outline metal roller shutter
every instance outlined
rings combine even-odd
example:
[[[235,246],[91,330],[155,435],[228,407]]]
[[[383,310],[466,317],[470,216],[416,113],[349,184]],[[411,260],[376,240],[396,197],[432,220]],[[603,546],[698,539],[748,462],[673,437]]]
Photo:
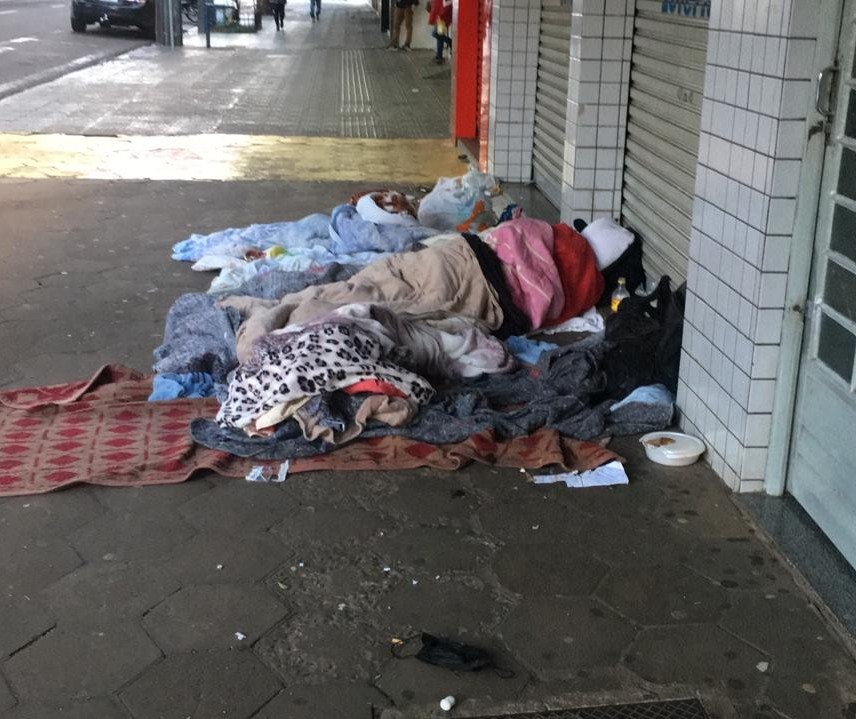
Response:
[[[561,187],[563,164],[570,50],[571,8],[569,0],[541,0],[538,68],[536,92],[533,154],[533,179],[544,195],[557,207],[561,204]]]
[[[646,270],[653,278],[666,273],[677,283],[682,282],[687,273],[708,33],[707,9],[701,3],[694,9],[699,15],[670,14],[668,10],[683,10],[686,3],[665,3],[660,0],[637,0],[631,65],[622,211],[622,222],[638,232],[644,240]]]

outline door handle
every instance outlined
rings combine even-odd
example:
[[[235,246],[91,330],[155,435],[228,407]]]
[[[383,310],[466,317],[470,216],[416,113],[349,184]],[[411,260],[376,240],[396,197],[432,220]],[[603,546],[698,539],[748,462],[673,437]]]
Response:
[[[818,73],[816,86],[815,99],[815,108],[817,113],[828,119],[832,116],[833,112],[832,107],[832,92],[834,85],[834,80],[837,74],[837,68],[834,64],[825,68]]]

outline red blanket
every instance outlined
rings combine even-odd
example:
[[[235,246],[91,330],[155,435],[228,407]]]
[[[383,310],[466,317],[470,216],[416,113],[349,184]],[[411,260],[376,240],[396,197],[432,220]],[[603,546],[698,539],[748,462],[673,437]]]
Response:
[[[254,465],[265,463],[201,447],[193,443],[188,426],[195,417],[213,417],[218,407],[216,399],[182,399],[165,402],[146,402],[151,389],[151,378],[122,366],[105,366],[88,381],[0,392],[0,496],[41,493],[78,483],[124,486],[183,482],[198,471],[210,470],[225,476],[244,477]],[[357,440],[321,457],[292,460],[290,471],[333,470],[407,469],[426,466],[447,470],[459,468],[474,461],[503,466],[530,467],[561,465],[568,469],[589,470],[617,457],[596,443],[585,443],[563,438],[555,430],[542,430],[529,436],[501,443],[486,431],[457,444],[437,446],[398,437]],[[275,469],[279,463],[268,463]]]

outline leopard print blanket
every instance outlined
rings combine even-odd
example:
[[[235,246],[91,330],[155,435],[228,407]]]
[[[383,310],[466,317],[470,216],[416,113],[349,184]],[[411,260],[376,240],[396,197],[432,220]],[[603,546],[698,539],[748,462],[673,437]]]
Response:
[[[296,333],[281,333],[268,335],[256,343],[251,360],[237,369],[228,389],[228,395],[217,415],[217,422],[224,427],[245,428],[261,415],[280,405],[305,397],[345,388],[362,380],[373,379],[392,384],[418,406],[426,404],[434,394],[433,388],[424,378],[391,362],[380,339],[354,325],[331,323],[314,326]]]

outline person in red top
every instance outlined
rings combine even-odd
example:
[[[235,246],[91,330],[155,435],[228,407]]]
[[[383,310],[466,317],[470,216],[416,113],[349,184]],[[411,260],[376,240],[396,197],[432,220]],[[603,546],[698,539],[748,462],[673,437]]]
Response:
[[[444,46],[451,48],[452,42],[450,33],[451,29],[453,11],[452,6],[452,0],[432,0],[427,9],[429,10],[429,16],[428,23],[434,27],[432,35],[436,38],[437,44],[435,59],[435,64],[443,64],[444,60],[443,55]]]

